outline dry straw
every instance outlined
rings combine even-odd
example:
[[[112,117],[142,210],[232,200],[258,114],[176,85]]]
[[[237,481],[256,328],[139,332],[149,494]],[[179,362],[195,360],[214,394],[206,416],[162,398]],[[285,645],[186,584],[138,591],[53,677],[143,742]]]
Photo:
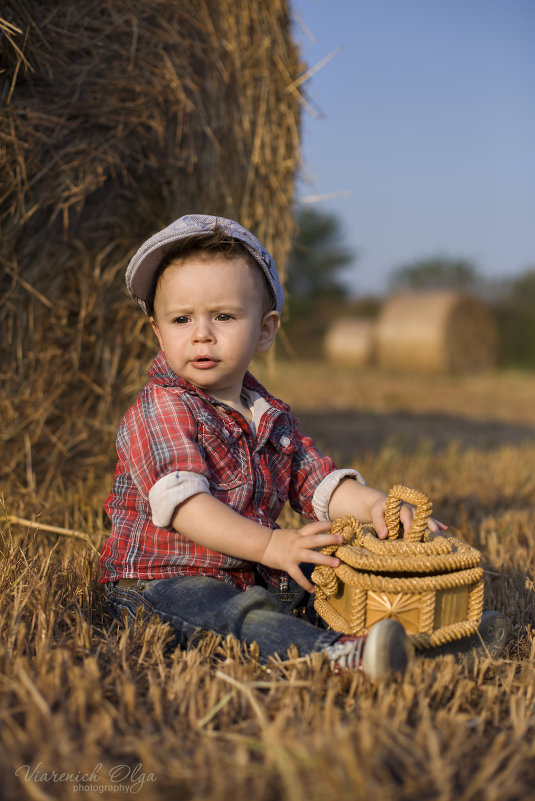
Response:
[[[111,3],[100,0],[6,0],[1,11],[0,215],[2,230],[0,316],[2,348],[0,405],[5,482],[30,490],[62,489],[62,477],[110,471],[117,420],[141,383],[156,343],[123,290],[123,272],[129,257],[142,240],[185,212],[203,212],[237,218],[267,245],[282,269],[289,249],[293,223],[294,182],[299,160],[300,76],[305,72],[292,39],[287,0],[115,0]]]
[[[99,590],[93,584],[97,571],[97,558],[78,540],[62,536],[51,550],[51,534],[8,530],[0,514],[0,686],[0,766],[3,798],[9,801],[51,798],[68,801],[80,795],[103,798],[134,796],[152,801],[173,799],[287,799],[291,801],[373,801],[419,799],[490,799],[489,787],[497,789],[503,801],[532,798],[535,775],[535,639],[533,632],[535,593],[524,588],[526,572],[534,576],[535,514],[532,507],[494,518],[481,530],[478,506],[470,508],[470,521],[487,549],[491,532],[503,525],[507,530],[501,558],[492,562],[494,576],[487,573],[491,602],[511,615],[519,636],[507,660],[478,659],[472,667],[450,658],[412,660],[404,678],[373,684],[361,673],[332,677],[324,654],[274,659],[260,665],[253,650],[210,634],[189,650],[171,649],[172,632],[165,623],[119,629],[106,617]],[[454,463],[448,492],[456,497],[470,476],[470,466]],[[125,763],[130,771],[120,790],[110,790],[110,770]],[[42,780],[53,772],[87,776],[75,791],[76,780]],[[473,498],[484,507],[489,505],[484,482],[478,481]],[[525,473],[507,470],[518,494],[525,485]],[[136,782],[132,777],[152,774],[157,781]],[[532,465],[535,453],[523,450],[524,462]]]
[[[399,485],[392,488],[387,498],[386,511],[388,540],[380,541],[371,526],[364,526],[352,516],[339,518],[333,523],[332,532],[344,536],[342,546],[329,546],[322,551],[334,554],[342,561],[337,568],[321,566],[315,568],[311,578],[316,584],[315,610],[333,629],[354,635],[365,634],[377,621],[392,617],[402,623],[413,644],[419,648],[428,648],[474,634],[480,622],[483,608],[483,569],[479,567],[480,553],[474,548],[452,536],[435,536],[426,528],[432,507],[430,501],[423,493]],[[403,540],[400,520],[401,500],[416,504],[416,511],[410,528]]]
[[[484,302],[457,291],[433,291],[400,293],[387,301],[381,312],[377,325],[376,336],[377,359],[379,366],[388,369],[434,373],[447,373],[487,369],[496,363],[496,326]]]

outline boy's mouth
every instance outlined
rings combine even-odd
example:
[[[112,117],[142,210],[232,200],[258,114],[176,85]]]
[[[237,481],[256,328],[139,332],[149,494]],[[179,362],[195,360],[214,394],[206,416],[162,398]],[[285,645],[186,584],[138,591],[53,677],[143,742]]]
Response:
[[[207,369],[215,366],[218,362],[218,361],[208,356],[198,356],[192,360],[192,364],[195,368],[202,369]]]

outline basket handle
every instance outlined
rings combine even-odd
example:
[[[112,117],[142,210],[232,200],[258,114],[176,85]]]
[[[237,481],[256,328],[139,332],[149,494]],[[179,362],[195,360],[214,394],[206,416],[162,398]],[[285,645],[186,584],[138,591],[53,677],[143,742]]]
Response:
[[[411,525],[405,536],[405,541],[412,542],[423,541],[428,525],[428,521],[432,511],[432,504],[430,500],[423,492],[400,485],[395,485],[388,494],[385,509],[385,516],[388,532],[388,540],[403,538],[402,527],[400,520],[400,511],[402,501],[415,505],[416,509]]]

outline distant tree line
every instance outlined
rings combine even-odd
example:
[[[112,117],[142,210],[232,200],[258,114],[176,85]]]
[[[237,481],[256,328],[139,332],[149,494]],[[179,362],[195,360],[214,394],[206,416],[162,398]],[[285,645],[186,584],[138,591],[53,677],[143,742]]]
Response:
[[[474,265],[469,261],[460,259],[435,257],[417,261],[398,268],[392,273],[389,282],[391,290],[445,289],[472,290],[480,283],[480,278]]]

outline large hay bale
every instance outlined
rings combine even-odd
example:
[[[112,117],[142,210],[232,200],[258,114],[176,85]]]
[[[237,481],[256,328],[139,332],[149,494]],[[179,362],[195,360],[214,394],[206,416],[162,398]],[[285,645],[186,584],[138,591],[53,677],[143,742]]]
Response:
[[[4,0],[0,14],[0,208],[1,234],[0,321],[2,348],[0,402],[5,480],[43,489],[76,472],[108,470],[117,420],[141,382],[153,348],[153,336],[126,295],[122,273],[132,253],[142,240],[183,213],[202,212],[238,218],[266,244],[283,270],[293,230],[294,180],[299,161],[300,99],[296,80],[303,70],[292,36],[287,0],[62,0]]]
[[[497,336],[493,318],[484,303],[476,298],[456,291],[424,291],[401,293],[394,296],[385,303],[378,320],[376,343],[378,365],[387,369],[426,372],[456,372],[484,370],[495,365]]]
[[[333,363],[345,364],[354,367],[366,367],[374,363],[375,350],[376,321],[371,319],[357,318],[341,318],[333,323],[327,331],[324,342],[324,352],[327,359]]]

